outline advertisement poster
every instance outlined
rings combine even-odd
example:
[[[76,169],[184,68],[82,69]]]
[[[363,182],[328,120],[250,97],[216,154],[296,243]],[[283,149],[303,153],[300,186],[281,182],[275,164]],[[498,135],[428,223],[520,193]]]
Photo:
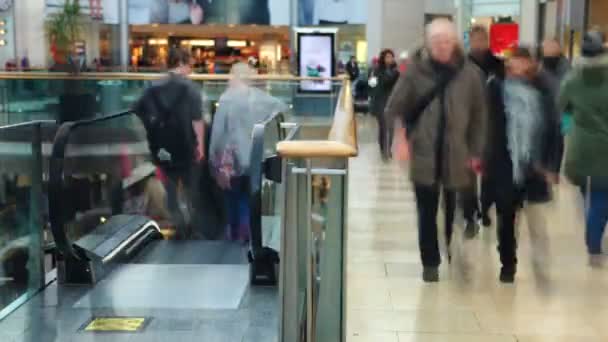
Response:
[[[298,0],[298,26],[305,26],[328,25],[357,24],[365,24],[367,21],[366,9],[367,10],[367,0]]]
[[[298,35],[298,56],[299,72],[302,77],[330,77],[334,75],[334,34],[330,33],[302,33]],[[305,92],[330,92],[332,85],[330,80],[307,80],[301,82],[300,89]]]
[[[193,25],[210,24],[227,24],[246,25],[250,24],[265,25],[289,25],[289,9],[288,2],[281,0],[242,0],[238,1],[222,0],[129,0],[129,20],[131,24],[189,24]]]

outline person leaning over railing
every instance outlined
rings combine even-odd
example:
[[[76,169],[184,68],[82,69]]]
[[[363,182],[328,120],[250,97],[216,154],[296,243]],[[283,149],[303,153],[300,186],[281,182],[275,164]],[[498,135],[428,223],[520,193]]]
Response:
[[[559,100],[561,109],[571,106],[573,117],[573,125],[567,146],[565,171],[569,179],[576,185],[580,187],[586,199],[586,244],[592,266],[598,266],[603,262],[602,251],[602,240],[608,219],[608,54],[605,46],[605,36],[599,32],[589,32],[584,37],[582,47],[582,58],[567,77],[562,85]]]

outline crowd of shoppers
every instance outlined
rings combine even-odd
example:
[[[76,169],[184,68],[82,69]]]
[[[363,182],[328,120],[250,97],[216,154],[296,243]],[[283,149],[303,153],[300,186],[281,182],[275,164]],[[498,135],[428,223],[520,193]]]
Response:
[[[414,186],[417,203],[419,243],[424,282],[439,281],[438,268],[441,262],[438,234],[437,216],[440,198],[444,198],[446,240],[449,260],[456,204],[461,205],[465,222],[465,237],[474,238],[477,232],[477,217],[486,226],[491,226],[490,207],[496,205],[498,249],[502,266],[499,277],[501,282],[514,282],[517,269],[517,236],[515,226],[519,216],[526,217],[533,247],[533,258],[540,258],[547,253],[546,204],[553,199],[553,186],[558,184],[564,152],[565,140],[562,122],[566,112],[571,112],[574,122],[566,153],[566,176],[580,188],[586,203],[586,243],[593,265],[601,259],[603,234],[608,221],[608,165],[603,158],[596,157],[608,153],[608,61],[605,47],[605,36],[598,32],[587,33],[584,38],[581,60],[571,69],[558,41],[550,39],[543,42],[539,59],[530,48],[521,46],[514,49],[506,60],[499,58],[490,51],[488,30],[478,25],[470,31],[471,48],[468,55],[463,50],[453,23],[445,19],[437,19],[428,25],[424,45],[413,54],[400,76],[394,62],[394,54],[389,50],[384,50],[370,75],[369,84],[372,89],[371,111],[378,119],[380,152],[384,160],[390,159],[393,126],[401,124],[405,129],[409,146],[409,174]],[[477,189],[477,178],[481,178],[481,189]]]

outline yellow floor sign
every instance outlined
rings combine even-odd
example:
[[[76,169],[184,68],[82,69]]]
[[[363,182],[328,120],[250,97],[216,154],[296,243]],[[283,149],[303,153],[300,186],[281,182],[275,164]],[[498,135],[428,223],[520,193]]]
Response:
[[[84,329],[84,331],[89,332],[136,332],[141,330],[146,322],[146,318],[140,317],[99,317],[91,320],[91,321]]]

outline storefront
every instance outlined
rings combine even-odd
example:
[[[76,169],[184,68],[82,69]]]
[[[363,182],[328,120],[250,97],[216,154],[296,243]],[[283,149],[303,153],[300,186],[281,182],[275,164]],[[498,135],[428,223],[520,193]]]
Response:
[[[148,24],[144,25],[132,25],[130,31],[130,42],[131,66],[139,71],[144,70],[155,71],[164,69],[169,47],[178,47],[191,51],[194,61],[196,72],[205,73],[227,73],[231,65],[238,61],[251,63],[260,69],[260,73],[284,73],[288,71],[290,51],[289,34],[289,27],[285,26],[239,25],[232,25],[212,24],[199,26],[170,24]]]

